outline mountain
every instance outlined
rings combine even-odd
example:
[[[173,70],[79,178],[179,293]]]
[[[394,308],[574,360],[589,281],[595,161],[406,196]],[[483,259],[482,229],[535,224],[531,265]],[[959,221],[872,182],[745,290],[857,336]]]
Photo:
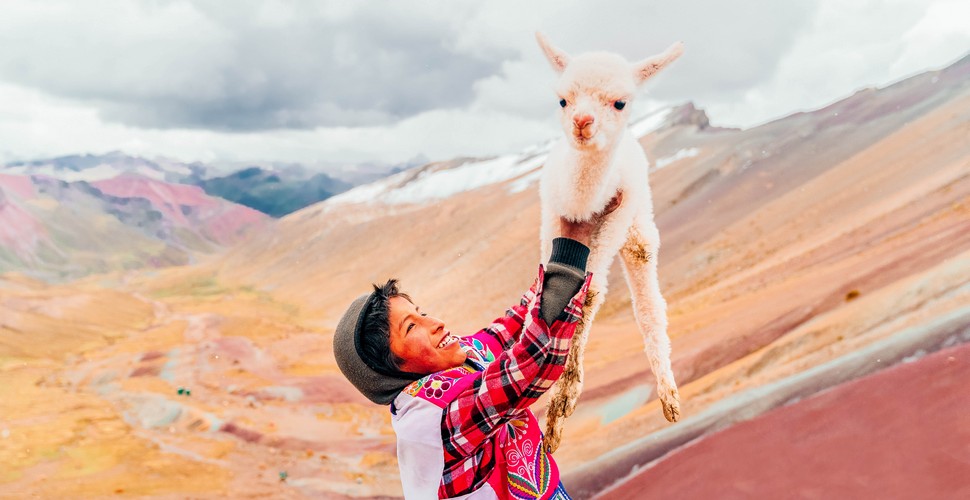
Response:
[[[54,158],[12,162],[3,166],[0,172],[10,175],[39,175],[70,182],[79,181],[94,181],[112,178],[125,173],[135,174],[152,179],[178,183],[184,183],[203,178],[208,170],[202,163],[184,163],[164,158],[157,158],[153,160],[128,155],[119,151],[115,151],[100,155],[87,154],[62,156]]]
[[[791,115],[748,130],[716,128],[690,105],[649,117],[633,127],[645,133],[640,142],[653,160],[651,182],[663,245],[659,257],[662,289],[668,302],[675,374],[681,384],[686,416],[695,415],[711,405],[847,354],[913,326],[967,306],[965,283],[970,282],[970,216],[970,144],[964,138],[970,110],[970,61],[965,59],[943,70],[926,73],[881,89],[867,89],[819,110]],[[229,251],[215,277],[219,282],[258,287],[320,319],[322,328],[333,328],[344,306],[372,283],[396,276],[424,308],[447,320],[453,331],[473,331],[496,316],[529,284],[537,262],[539,206],[535,188],[544,147],[487,160],[457,160],[426,165],[350,191],[282,219],[273,234],[260,235]],[[667,427],[658,409],[620,270],[614,265],[606,304],[597,319],[587,352],[587,385],[576,414],[568,422],[559,460],[567,472],[601,457],[610,450]]]
[[[12,162],[0,167],[0,272],[22,271],[44,279],[62,280],[112,270],[190,264],[199,256],[216,252],[266,225],[267,219],[253,210],[277,217],[312,204],[350,188],[351,184],[296,164],[274,164],[247,168],[224,175],[215,175],[221,168],[199,163],[185,163],[164,158],[149,159],[113,152],[101,155],[71,155],[48,159]],[[371,172],[377,167],[368,167],[363,170]]]
[[[288,175],[284,172],[277,172],[254,166],[224,176],[198,180],[196,183],[208,193],[260,211],[274,217],[279,217],[326,199],[353,186],[348,183],[334,178],[324,173],[309,175]]]
[[[878,89],[866,89],[831,105],[744,130],[713,127],[704,112],[689,104],[649,114],[632,125],[652,162],[650,181],[663,245],[659,253],[661,287],[668,303],[674,367],[681,390],[684,421],[669,425],[662,417],[618,265],[610,273],[610,290],[587,344],[585,389],[556,457],[573,496],[706,493],[701,482],[717,480],[727,496],[836,495],[838,486],[803,471],[869,486],[906,463],[900,478],[920,477],[929,496],[951,496],[966,484],[965,465],[955,458],[967,444],[963,387],[970,319],[970,150],[965,134],[970,112],[970,59]],[[504,311],[530,285],[538,264],[538,176],[548,144],[518,153],[423,164],[285,216],[223,252],[190,265],[140,272],[110,273],[53,285],[18,274],[0,276],[0,407],[0,440],[0,488],[16,497],[110,496],[348,498],[401,496],[394,437],[386,408],[370,404],[341,377],[332,356],[332,331],[345,306],[374,282],[395,276],[422,307],[446,321],[453,332],[473,332]],[[19,217],[34,215],[23,179],[3,190]]]
[[[0,175],[0,273],[18,271],[51,280],[65,280],[89,274],[114,270],[187,264],[201,254],[208,254],[240,241],[253,232],[267,227],[270,218],[259,212],[206,195],[199,187],[171,183],[130,173],[125,173],[110,178],[88,181],[69,182],[40,175]]]
[[[374,163],[352,164],[321,164],[313,168],[297,163],[270,162],[256,163],[187,163],[161,157],[148,159],[117,151],[99,155],[71,155],[53,158],[11,162],[0,167],[0,173],[11,175],[38,175],[70,182],[85,181],[90,182],[109,179],[128,173],[160,181],[200,186],[209,194],[258,210],[274,217],[279,217],[326,199],[357,185],[364,184],[415,165],[412,161],[392,166]],[[333,170],[335,174],[328,174],[323,170]]]

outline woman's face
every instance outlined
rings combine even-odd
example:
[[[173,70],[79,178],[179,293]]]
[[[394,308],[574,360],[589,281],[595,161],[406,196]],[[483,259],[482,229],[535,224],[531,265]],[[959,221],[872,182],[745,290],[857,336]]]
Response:
[[[465,362],[466,355],[460,348],[457,337],[453,336],[439,319],[429,316],[404,297],[397,296],[389,299],[390,342],[390,350],[403,362],[399,368],[403,371],[415,373],[428,374],[459,366]]]

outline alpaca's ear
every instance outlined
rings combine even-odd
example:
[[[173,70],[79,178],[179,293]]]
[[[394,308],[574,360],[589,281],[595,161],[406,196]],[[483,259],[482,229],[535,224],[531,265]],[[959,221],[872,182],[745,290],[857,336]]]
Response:
[[[541,47],[553,69],[558,73],[562,73],[569,62],[570,56],[565,52],[551,44],[545,36],[540,32],[536,32],[536,38],[539,45]]]
[[[683,52],[683,42],[676,42],[667,49],[661,54],[650,57],[634,64],[634,76],[638,84],[642,83],[653,76],[669,64],[678,58]]]

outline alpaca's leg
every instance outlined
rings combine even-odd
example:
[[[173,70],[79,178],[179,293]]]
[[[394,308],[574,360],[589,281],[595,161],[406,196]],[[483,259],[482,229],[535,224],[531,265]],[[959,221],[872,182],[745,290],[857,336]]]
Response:
[[[572,414],[583,388],[583,364],[584,352],[593,318],[604,300],[603,289],[592,283],[586,295],[583,317],[576,329],[563,373],[556,385],[554,394],[548,406],[546,417],[546,430],[543,443],[546,450],[553,453],[559,446],[562,432],[566,418]]]
[[[546,431],[543,443],[548,451],[556,451],[560,442],[565,419],[573,413],[584,385],[584,373],[583,362],[585,349],[594,318],[604,301],[607,292],[609,267],[624,241],[624,234],[629,221],[617,215],[602,225],[595,236],[592,244],[587,269],[594,274],[583,306],[583,316],[573,337],[563,374],[557,383],[554,395],[549,404],[546,416]]]
[[[639,221],[629,229],[626,243],[620,251],[621,258],[630,290],[636,319],[644,340],[645,350],[652,370],[657,380],[658,396],[663,406],[664,415],[668,421],[675,422],[680,418],[679,394],[671,367],[671,349],[667,329],[666,303],[660,291],[657,268],[657,251],[659,247],[659,233],[652,219],[648,222]]]

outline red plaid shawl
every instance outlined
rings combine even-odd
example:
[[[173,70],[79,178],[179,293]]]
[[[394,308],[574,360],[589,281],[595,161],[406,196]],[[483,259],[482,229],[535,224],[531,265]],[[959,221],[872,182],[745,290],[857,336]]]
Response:
[[[566,307],[567,317],[548,326],[538,313],[545,270],[540,266],[536,281],[518,303],[488,327],[466,339],[469,363],[455,372],[434,374],[411,385],[426,383],[430,380],[448,378],[453,391],[439,399],[443,411],[441,428],[445,462],[439,493],[440,498],[456,497],[476,490],[488,482],[500,494],[506,491],[511,498],[568,498],[559,485],[558,472],[550,454],[541,449],[541,434],[536,418],[528,408],[562,375],[572,339],[582,313],[582,309],[592,275],[588,273],[584,284]],[[522,453],[511,454],[510,448],[521,444],[527,434],[533,442],[528,465]],[[493,351],[499,353],[492,361]],[[514,465],[520,473],[510,469]]]

